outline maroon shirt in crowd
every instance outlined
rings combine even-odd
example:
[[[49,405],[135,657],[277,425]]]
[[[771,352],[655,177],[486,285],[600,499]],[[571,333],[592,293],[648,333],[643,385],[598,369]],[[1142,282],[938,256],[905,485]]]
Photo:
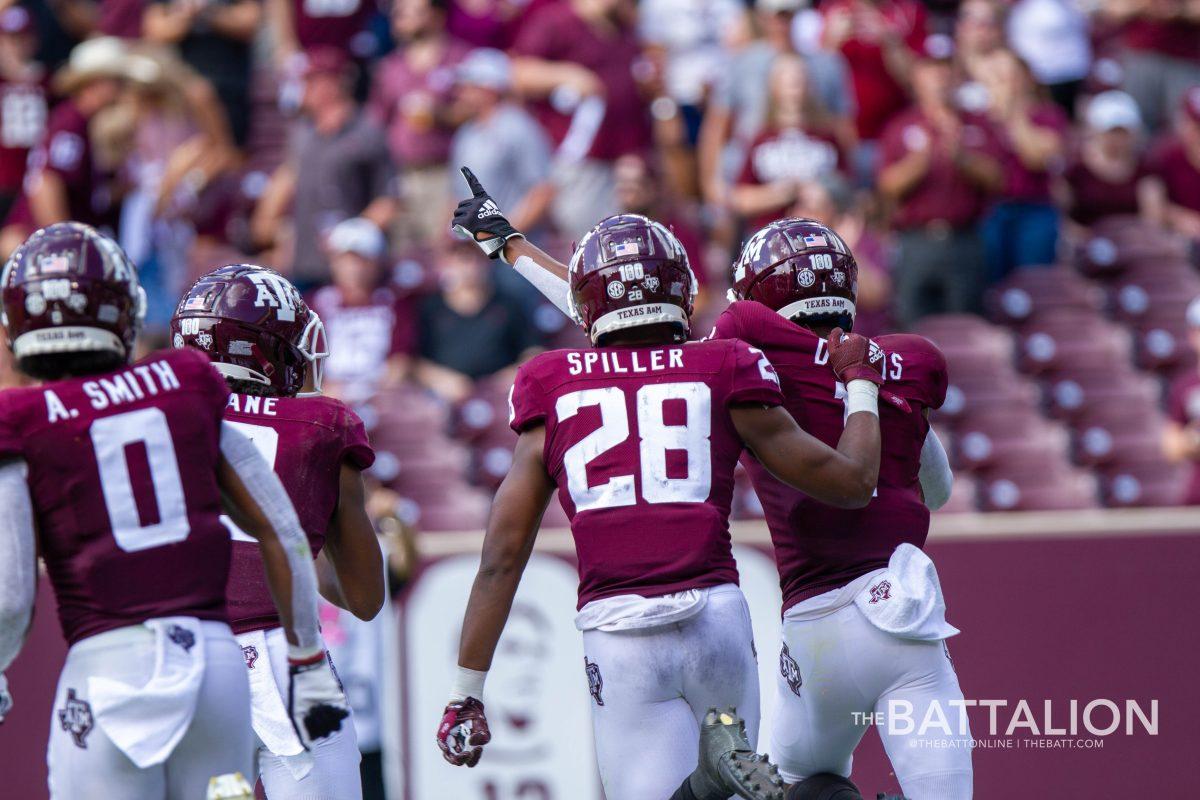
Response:
[[[310,306],[322,318],[330,345],[330,355],[325,364],[325,375],[328,380],[340,382],[372,382],[380,378],[389,358],[399,354],[411,354],[417,351],[416,314],[411,301],[402,297],[390,287],[382,287],[373,292],[367,304],[353,305],[345,303],[341,290],[334,286],[327,286],[316,291],[310,299]]]
[[[47,123],[47,98],[45,88],[40,81],[11,81],[0,79],[0,193],[12,195],[21,189],[29,152],[43,137]]]
[[[30,151],[24,183],[24,191],[9,216],[8,223],[34,226],[34,221],[27,194],[43,172],[57,175],[66,189],[70,219],[99,227],[109,222],[112,209],[111,197],[105,196],[101,180],[94,165],[88,127],[89,119],[68,99],[60,103],[50,112],[45,133],[41,141]]]
[[[1147,51],[1181,59],[1200,62],[1200,23],[1177,20],[1173,21],[1134,18],[1127,23],[1123,33],[1123,42],[1126,48],[1142,51]]]
[[[894,227],[900,230],[918,228],[935,221],[943,221],[955,228],[971,227],[980,217],[987,201],[987,193],[969,180],[956,165],[937,128],[928,122],[921,111],[914,107],[898,115],[885,129],[881,142],[882,167],[886,167],[903,159],[913,150],[932,148],[931,164],[924,178],[899,203],[892,220]],[[962,120],[961,141],[964,150],[996,157],[1000,150],[994,131],[987,120],[977,115],[965,115]]]
[[[1193,370],[1176,378],[1170,387],[1167,398],[1167,413],[1169,418],[1181,426],[1190,426],[1200,422],[1200,373]],[[1200,463],[1192,463],[1192,475],[1186,493],[1181,502],[1187,505],[1200,505]]]
[[[1163,181],[1166,187],[1168,199],[1172,203],[1200,213],[1200,166],[1189,159],[1182,143],[1177,138],[1170,138],[1152,151],[1147,163],[1148,171]]]
[[[994,130],[1002,148],[1005,179],[1002,199],[1024,202],[1042,203],[1051,201],[1051,180],[1055,172],[1062,169],[1062,163],[1052,162],[1046,169],[1034,170],[1023,163],[1015,151],[1004,130],[998,126],[993,126]],[[1031,124],[1035,127],[1052,130],[1064,138],[1069,129],[1069,120],[1060,108],[1052,103],[1043,103],[1032,109],[1029,116]]]
[[[440,62],[427,72],[420,73],[412,69],[405,60],[403,50],[399,49],[380,61],[375,69],[367,110],[372,119],[385,129],[391,155],[401,169],[442,164],[448,159],[453,129],[438,124],[437,114],[451,102],[456,80],[456,68],[470,50],[469,45],[448,37]]]
[[[298,398],[255,397],[235,394],[230,397],[224,418],[251,439],[275,470],[292,501],[315,558],[321,550],[339,498],[340,474],[343,462],[360,471],[369,467],[375,459],[360,418],[340,401],[322,396]],[[281,621],[271,596],[259,547],[243,533],[235,532],[227,591],[230,622],[235,634],[278,627]]]
[[[568,2],[543,6],[532,14],[526,22],[513,48],[513,55],[577,63],[593,71],[605,87],[605,114],[588,155],[595,159],[612,160],[622,155],[643,152],[651,143],[649,113],[634,76],[634,67],[640,56],[640,45],[633,29],[618,29],[609,34],[601,34],[579,17]],[[556,143],[561,143],[569,128],[571,118],[553,109],[547,101],[536,105],[538,117]]]
[[[924,411],[942,406],[947,386],[946,362],[937,347],[919,335],[899,334],[879,337],[875,340],[887,353],[885,365],[886,390],[906,401],[906,409],[881,398],[879,411],[882,436],[881,461],[876,495],[864,509],[844,510],[820,503],[778,481],[749,452],[742,458],[762,505],[772,538],[780,574],[784,610],[805,599],[839,587],[868,572],[885,566],[896,547],[905,542],[922,548],[928,532],[930,512],[924,503],[919,481],[920,455],[929,426]],[[734,302],[718,319],[713,334],[721,338],[738,338],[762,350],[776,367],[785,399],[784,406],[804,430],[834,448],[843,432],[845,414],[844,391],[827,365],[828,355],[821,338],[755,301]]]
[[[316,47],[325,46],[333,47],[351,55],[359,55],[353,46],[355,37],[363,32],[374,7],[372,0],[291,0],[296,38],[301,49],[306,51]]]
[[[105,35],[131,39],[139,39],[142,35],[143,16],[146,0],[105,0],[98,4],[99,16],[97,22],[97,28],[99,32]]]
[[[741,342],[721,341],[647,347],[607,347],[584,350],[559,350],[542,354],[519,368],[511,397],[511,427],[518,432],[546,425],[545,464],[559,488],[559,498],[571,522],[580,572],[579,607],[599,598],[631,593],[651,597],[738,581],[728,530],[734,468],[744,447],[727,409],[734,404],[782,404],[778,380],[766,359]]]
[[[1148,174],[1144,163],[1140,162],[1132,174],[1124,181],[1114,183],[1099,176],[1079,160],[1069,166],[1063,175],[1071,190],[1072,204],[1069,213],[1071,219],[1083,225],[1091,225],[1107,216],[1126,215],[1136,215],[1139,211],[1139,206],[1137,186],[1140,180]]]
[[[853,34],[840,48],[850,69],[857,110],[856,124],[859,136],[868,141],[878,139],[890,119],[904,108],[907,102],[907,90],[897,82],[888,69],[879,40]],[[876,4],[886,22],[912,51],[918,51],[923,47],[927,28],[927,12],[923,5],[915,0],[881,0]],[[844,13],[853,14],[860,0],[834,0],[821,6],[821,12],[826,19]]]
[[[225,588],[230,556],[229,533],[220,521],[222,506],[216,477],[220,454],[220,430],[229,391],[204,354],[195,350],[161,350],[134,364],[106,374],[69,379],[0,392],[0,458],[20,458],[26,462],[40,550],[54,588],[62,630],[69,643],[106,631],[161,617],[182,616],[225,621]]]
[[[785,180],[797,183],[819,180],[833,173],[846,170],[845,159],[835,139],[826,132],[815,129],[792,129],[783,130],[773,129],[764,131],[757,136],[748,149],[746,162],[737,182],[743,185],[766,185]],[[787,206],[780,206],[747,221],[748,228],[757,229],[782,216]]]

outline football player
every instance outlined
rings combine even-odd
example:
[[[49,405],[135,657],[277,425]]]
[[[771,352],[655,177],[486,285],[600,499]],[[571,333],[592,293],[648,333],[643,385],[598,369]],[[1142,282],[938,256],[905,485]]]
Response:
[[[382,607],[384,591],[382,555],[376,534],[365,510],[362,472],[375,460],[360,418],[339,400],[321,395],[322,360],[327,356],[322,320],[302,299],[296,287],[279,273],[259,266],[240,264],[221,267],[200,278],[183,296],[170,323],[175,347],[194,347],[206,353],[233,391],[225,415],[226,423],[241,431],[273,466],[293,502],[313,555],[324,552],[337,573],[337,587],[323,587],[328,600],[367,621]],[[227,596],[231,625],[243,652],[250,677],[253,728],[256,736],[257,765],[267,796],[273,800],[319,797],[323,800],[357,800],[361,799],[360,757],[352,721],[307,750],[286,722],[286,638],[264,577],[262,559],[252,539],[235,528]]]
[[[784,637],[778,682],[781,711],[775,719],[770,749],[789,783],[826,771],[849,777],[853,751],[864,732],[870,713],[911,706],[918,721],[935,703],[947,717],[953,733],[932,746],[908,740],[929,738],[931,732],[900,724],[879,729],[903,790],[914,797],[957,800],[972,795],[970,734],[962,708],[962,695],[944,640],[958,632],[944,621],[944,606],[933,563],[920,551],[929,530],[929,513],[947,502],[953,482],[946,453],[928,423],[929,412],[943,404],[947,383],[946,362],[937,347],[923,337],[901,334],[877,338],[885,353],[886,386],[880,411],[883,446],[878,493],[865,509],[850,511],[835,508],[780,483],[750,452],[743,457],[771,531],[784,595]],[[788,219],[768,224],[747,242],[734,269],[733,302],[718,320],[712,337],[740,339],[762,350],[776,367],[784,393],[784,405],[801,427],[829,445],[839,440],[845,415],[845,386],[829,369],[823,334],[854,323],[858,265],[840,236],[813,220]],[[460,204],[455,219],[495,257],[502,257],[569,315],[566,268],[515,232],[473,176],[467,178],[474,196]],[[841,650],[817,647],[830,630],[857,633],[852,647]],[[895,620],[872,623],[896,608],[909,610],[901,626]],[[821,681],[822,692],[804,692],[801,686]],[[926,576],[920,580],[897,581],[897,573]]]
[[[496,495],[463,626],[458,672],[437,739],[448,761],[473,766],[489,736],[481,700],[486,675],[544,511],[555,489],[571,521],[580,575],[577,627],[582,630],[600,774],[609,800],[722,800],[733,793],[752,798],[783,796],[770,767],[751,759],[751,744],[744,736],[711,768],[710,752],[696,773],[699,725],[709,707],[737,707],[753,734],[759,723],[757,668],[748,609],[740,590],[728,532],[734,469],[743,449],[751,449],[781,480],[837,506],[855,508],[869,501],[878,464],[877,399],[880,355],[865,339],[832,331],[827,344],[831,366],[847,384],[849,416],[836,450],[806,435],[783,410],[778,378],[763,353],[736,340],[687,342],[696,282],[681,244],[666,228],[637,214],[605,218],[584,237],[570,261],[570,308],[594,347],[539,355],[519,368],[510,397],[511,426],[519,435],[512,467]],[[480,207],[459,221],[479,241],[476,221],[492,215]]]
[[[249,692],[240,649],[228,625],[224,596],[230,556],[229,532],[219,521],[223,506],[258,543],[287,638],[290,719],[307,745],[336,731],[347,713],[318,634],[316,579],[305,537],[285,490],[245,436],[222,420],[230,391],[203,355],[191,350],[158,351],[133,364],[130,359],[146,305],[134,267],[116,243],[80,223],[59,223],[36,232],[10,256],[0,281],[4,325],[19,371],[41,383],[0,393],[0,669],[16,657],[30,617],[36,581],[35,552],[44,559],[55,592],[62,631],[70,646],[58,685],[48,748],[49,784],[52,799],[201,798],[213,776],[251,772]]]

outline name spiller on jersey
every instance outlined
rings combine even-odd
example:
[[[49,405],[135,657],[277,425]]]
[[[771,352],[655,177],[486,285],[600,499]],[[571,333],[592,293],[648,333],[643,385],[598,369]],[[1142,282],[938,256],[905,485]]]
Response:
[[[670,348],[665,350],[654,350],[649,353],[633,351],[607,351],[567,352],[566,357],[568,364],[568,373],[573,376],[601,372],[610,374],[629,373],[640,373],[683,368],[683,354],[681,348]]]

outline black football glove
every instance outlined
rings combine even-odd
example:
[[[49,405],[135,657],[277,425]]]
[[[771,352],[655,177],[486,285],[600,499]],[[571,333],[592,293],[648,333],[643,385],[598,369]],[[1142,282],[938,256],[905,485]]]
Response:
[[[482,186],[472,172],[465,166],[460,168],[463,176],[472,192],[472,197],[461,201],[456,208],[453,216],[452,229],[473,240],[490,259],[503,258],[504,245],[512,238],[524,238],[524,235],[514,228],[503,214],[495,201]]]

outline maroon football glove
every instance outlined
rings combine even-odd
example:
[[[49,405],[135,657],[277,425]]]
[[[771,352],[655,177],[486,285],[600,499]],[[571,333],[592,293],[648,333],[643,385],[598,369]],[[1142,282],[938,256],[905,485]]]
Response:
[[[466,700],[459,702],[452,702],[447,705],[437,732],[438,744],[446,761],[453,765],[473,767],[479,762],[484,745],[490,741],[490,734],[482,702],[469,696]]]
[[[878,385],[884,384],[882,369],[884,358],[882,349],[865,337],[858,334],[846,334],[839,328],[834,328],[828,336],[827,347],[829,354],[829,365],[840,382],[847,383],[854,380],[867,380]]]

